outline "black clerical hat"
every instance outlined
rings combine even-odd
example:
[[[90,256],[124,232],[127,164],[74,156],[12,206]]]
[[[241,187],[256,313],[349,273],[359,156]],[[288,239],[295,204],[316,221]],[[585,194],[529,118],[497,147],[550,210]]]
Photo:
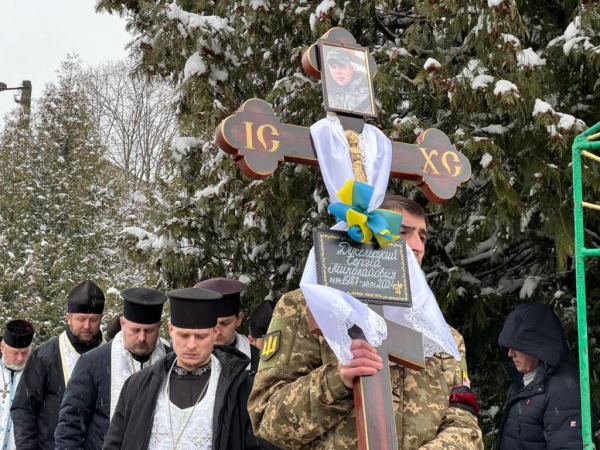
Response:
[[[113,339],[121,330],[120,318],[124,315],[121,313],[109,320],[106,327],[106,340],[109,341]]]
[[[236,280],[224,278],[214,278],[199,282],[193,287],[217,292],[222,295],[222,299],[219,301],[218,310],[218,316],[219,318],[237,315],[240,311],[240,294],[244,288],[244,284]]]
[[[263,302],[253,310],[249,317],[250,331],[250,335],[254,338],[260,338],[267,333],[270,323],[273,312],[273,305],[271,301],[267,300]]]
[[[199,288],[187,288],[168,292],[167,295],[170,301],[171,317],[171,324],[177,328],[190,329],[201,329],[212,328],[216,326],[218,317],[218,305],[223,296],[216,292]]]
[[[121,294],[124,300],[123,316],[127,320],[137,324],[157,324],[161,319],[163,304],[167,301],[167,297],[162,292],[147,288],[130,288],[122,291]]]
[[[18,319],[10,321],[6,324],[3,339],[5,344],[11,347],[20,349],[29,347],[33,339],[35,329],[30,322]]]
[[[67,312],[70,313],[97,314],[102,314],[104,309],[105,299],[103,291],[92,281],[87,280],[74,287],[68,295],[68,307]]]

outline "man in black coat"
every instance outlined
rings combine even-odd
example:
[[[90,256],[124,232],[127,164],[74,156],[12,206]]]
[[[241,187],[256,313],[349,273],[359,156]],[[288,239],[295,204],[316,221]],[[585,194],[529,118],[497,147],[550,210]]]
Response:
[[[55,433],[55,450],[77,449],[100,450],[102,446],[123,385],[127,378],[143,368],[154,364],[172,350],[159,339],[159,333],[162,323],[161,317],[163,305],[167,299],[163,293],[147,288],[129,288],[120,293],[124,300],[124,314],[120,319],[121,329],[109,343],[87,353],[79,359],[66,390],[60,411],[58,424]]]
[[[522,449],[527,450],[566,450],[583,448],[582,438],[580,388],[578,369],[566,359],[566,343],[561,322],[549,305],[531,303],[518,306],[508,317],[498,339],[498,344],[509,349],[508,355],[513,360],[505,366],[513,381],[507,395],[507,401],[498,436],[498,450]]]
[[[218,300],[223,296],[215,292],[197,288],[189,288],[168,293],[171,305],[171,320],[169,325],[174,351],[151,367],[145,369],[128,378],[123,387],[103,448],[108,450],[117,449],[135,450],[152,448],[157,449],[186,448],[221,450],[246,450],[263,448],[253,434],[247,410],[247,401],[252,385],[252,379],[246,370],[249,359],[236,349],[224,347],[214,348],[216,333]]]
[[[54,450],[54,433],[64,392],[77,361],[81,355],[99,346],[102,342],[100,326],[105,301],[103,292],[96,284],[88,280],[79,284],[68,294],[68,306],[66,315],[67,325],[66,330],[60,335],[51,339],[33,350],[24,369],[11,409],[11,413],[14,425],[16,447],[20,450]]]

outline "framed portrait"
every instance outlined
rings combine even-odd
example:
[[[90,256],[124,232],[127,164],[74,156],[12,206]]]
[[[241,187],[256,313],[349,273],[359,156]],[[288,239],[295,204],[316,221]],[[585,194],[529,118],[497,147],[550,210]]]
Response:
[[[376,117],[372,79],[369,66],[369,56],[366,48],[343,46],[320,40],[319,44],[320,52],[320,62],[325,108],[327,110],[352,114],[368,117]]]

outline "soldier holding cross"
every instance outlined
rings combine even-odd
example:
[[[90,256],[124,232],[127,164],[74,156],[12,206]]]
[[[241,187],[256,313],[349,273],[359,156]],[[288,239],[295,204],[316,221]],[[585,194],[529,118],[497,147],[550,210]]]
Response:
[[[344,450],[357,448],[356,412],[353,399],[352,382],[356,376],[375,374],[382,366],[382,361],[373,347],[363,340],[354,340],[351,349],[354,357],[346,367],[340,363],[323,337],[313,334],[310,329],[307,304],[300,289],[283,296],[276,306],[268,335],[277,335],[280,342],[277,352],[268,359],[261,361],[249,403],[249,411],[256,435],[287,449],[311,449]],[[450,329],[462,357],[461,363],[446,353],[437,353],[426,359],[426,370],[417,371],[397,365],[390,367],[390,372],[398,445],[402,450],[423,449],[483,449],[482,434],[477,421],[478,406],[470,388],[466,369],[464,340],[456,330]],[[420,264],[423,258],[426,235],[426,218],[424,210],[416,203],[402,197],[388,196],[381,207],[403,213],[402,235]]]

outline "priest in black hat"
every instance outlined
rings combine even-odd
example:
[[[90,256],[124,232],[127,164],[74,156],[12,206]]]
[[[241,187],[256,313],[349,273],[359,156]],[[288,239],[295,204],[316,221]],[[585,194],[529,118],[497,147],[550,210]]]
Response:
[[[55,449],[101,449],[122,388],[127,378],[144,368],[154,364],[172,350],[159,339],[159,332],[162,325],[162,310],[167,298],[163,293],[147,288],[131,288],[120,292],[124,300],[123,315],[120,319],[121,329],[109,343],[82,356],[76,366],[64,396],[55,433]]]
[[[222,295],[196,287],[169,292],[171,319],[169,325],[174,351],[154,365],[131,376],[125,383],[104,444],[104,449],[125,449],[129,450],[162,449],[242,450],[263,448],[252,432],[247,409],[247,401],[252,385],[252,379],[245,369],[250,360],[235,348],[225,347],[214,348],[219,305]]]
[[[93,281],[86,280],[75,287],[68,295],[68,306],[66,315],[67,325],[66,330],[57,337],[52,338],[33,350],[24,369],[11,410],[14,425],[16,446],[20,450],[54,450],[54,433],[64,392],[76,363],[81,355],[99,346],[102,342],[100,326],[105,300],[103,292]]]
[[[241,305],[240,296],[244,288],[244,284],[236,280],[224,278],[213,278],[196,283],[195,287],[220,293],[223,296],[218,305],[218,323],[216,329],[216,336],[215,345],[226,346],[232,347],[238,349],[251,359],[251,363],[247,369],[252,371],[252,367],[257,368],[260,358],[260,351],[251,345],[247,337],[235,331],[242,323],[244,314],[241,310]]]
[[[1,364],[2,378],[0,381],[1,396],[0,403],[0,449],[4,450],[9,449],[15,449],[13,426],[10,412],[10,408],[13,401],[15,392],[27,360],[30,354],[31,346],[35,330],[32,324],[24,320],[12,320],[6,324],[3,340],[0,344],[2,351],[2,360]]]
[[[266,335],[272,318],[274,308],[273,303],[269,300],[265,300],[253,310],[249,317],[250,334],[248,337],[250,344],[261,350],[263,345],[263,336]]]

